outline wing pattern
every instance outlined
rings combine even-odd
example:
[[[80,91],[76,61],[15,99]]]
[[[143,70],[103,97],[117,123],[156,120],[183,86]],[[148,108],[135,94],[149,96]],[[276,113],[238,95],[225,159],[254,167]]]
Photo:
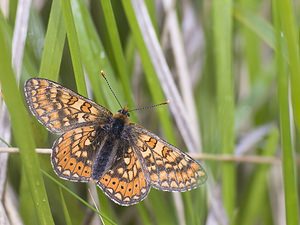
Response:
[[[57,175],[62,178],[73,181],[78,181],[85,182],[90,180],[91,176],[94,158],[96,153],[94,143],[96,132],[95,127],[90,126],[88,127],[79,127],[65,133],[58,138],[55,142],[52,149],[53,149],[51,156],[52,165]]]
[[[81,126],[86,126],[98,121],[104,123],[112,116],[111,112],[105,108],[96,104],[90,100],[85,98],[66,88],[52,81],[46,79],[36,78],[32,78],[27,81],[24,87],[26,100],[30,110],[35,115],[39,122],[43,124],[48,130],[54,133],[62,133]]]
[[[131,147],[119,150],[119,154],[117,154],[117,157],[110,170],[99,179],[98,185],[110,199],[119,204],[125,206],[135,204],[143,200],[147,195],[150,189],[150,184],[144,172],[140,161]]]
[[[120,205],[126,206],[135,204],[146,198],[152,186],[157,189],[165,191],[177,191],[181,192],[193,189],[204,183],[207,178],[206,172],[200,164],[189,156],[156,135],[137,125],[129,122],[128,118],[129,114],[127,108],[121,109],[115,116],[107,109],[80,95],[50,80],[39,78],[33,78],[26,81],[24,89],[27,103],[31,112],[35,115],[39,122],[45,126],[48,130],[54,133],[64,133],[53,143],[51,158],[52,165],[57,175],[65,180],[85,182],[94,180],[109,198]]]
[[[196,188],[205,182],[207,178],[206,173],[202,166],[188,155],[165,141],[154,134],[139,126],[134,125],[134,133],[137,133],[136,140],[135,149],[141,160],[145,166],[149,174],[151,186],[157,189],[165,191],[177,191],[182,192]]]

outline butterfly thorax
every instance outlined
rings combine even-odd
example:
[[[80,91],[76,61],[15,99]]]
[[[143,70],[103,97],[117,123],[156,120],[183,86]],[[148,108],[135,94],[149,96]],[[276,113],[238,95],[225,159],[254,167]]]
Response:
[[[129,115],[128,110],[125,108],[124,108],[120,110],[113,116],[113,118],[111,130],[112,134],[116,136],[117,137],[121,137],[121,135],[125,125],[127,125],[129,122],[129,118],[128,120]]]

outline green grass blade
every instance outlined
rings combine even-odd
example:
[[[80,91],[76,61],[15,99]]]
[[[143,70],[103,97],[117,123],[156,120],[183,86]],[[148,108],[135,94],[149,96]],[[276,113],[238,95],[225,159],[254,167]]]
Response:
[[[2,92],[5,97],[5,101],[10,114],[14,138],[20,150],[20,155],[24,170],[24,175],[26,176],[31,193],[38,219],[41,224],[54,224],[51,214],[45,188],[39,168],[40,168],[37,156],[34,150],[35,146],[27,113],[22,100],[22,96],[17,86],[13,71],[11,67],[11,54],[10,56],[11,49],[7,46],[9,46],[5,41],[4,35],[2,27],[0,27],[0,46],[2,46],[2,51],[0,55],[0,71],[1,69],[0,77]]]
[[[59,186],[59,188],[60,188],[64,190],[70,194],[82,203],[92,210],[96,213],[100,215],[105,219],[107,223],[112,224],[116,224],[108,217],[101,212],[97,211],[97,209],[95,208],[86,201],[71,190],[65,186],[61,183],[51,176],[46,172],[42,170],[42,173],[53,182]]]
[[[128,101],[129,105],[131,108],[135,105],[133,101],[132,92],[129,79],[130,77],[128,73],[128,69],[126,65],[125,57],[122,48],[120,38],[117,28],[116,22],[114,16],[111,3],[109,0],[101,0],[101,2],[103,9],[104,17],[108,33],[110,40],[109,42],[111,47],[115,63],[117,71],[120,77],[125,95],[126,100]]]
[[[235,224],[251,225],[257,220],[258,222],[260,217],[266,217],[262,213],[265,206],[264,198],[265,194],[269,192],[267,182],[268,184],[268,174],[270,167],[270,165],[263,164],[256,167],[251,180],[250,183],[246,185],[247,187],[244,194],[241,199],[243,199],[241,202],[240,212],[238,214],[237,219]],[[262,153],[263,156],[271,156],[275,154],[278,146],[279,138],[279,132],[277,128],[273,128],[270,133],[267,139],[264,147]]]
[[[142,224],[147,225],[149,225],[153,224],[153,220],[152,222],[151,219],[150,220],[148,213],[147,215],[147,210],[145,209],[146,208],[140,205],[137,206],[137,207],[142,223]]]
[[[300,63],[299,32],[298,28],[296,24],[296,14],[295,16],[291,0],[282,1],[278,0],[279,1],[275,1],[282,13],[280,13],[280,22],[282,25],[281,27],[283,32],[282,33],[286,40],[287,45],[288,61],[290,72],[292,102],[294,114],[294,117],[298,130],[300,130],[300,103],[299,98],[300,94],[300,90],[299,86],[300,82]]]
[[[30,192],[30,187],[29,185],[24,171],[22,171],[21,174],[22,174],[20,188],[20,196],[19,200],[20,204],[20,214],[24,223],[24,224],[37,225],[39,224],[39,222],[35,208],[35,205]]]
[[[237,7],[234,10],[234,16],[241,24],[254,33],[262,40],[271,47],[271,48],[276,50],[275,45],[276,47],[275,42],[274,31],[272,25],[262,18],[244,9]]]
[[[243,35],[245,48],[242,50],[245,55],[245,59],[247,64],[247,70],[249,71],[249,75],[251,86],[256,81],[262,68],[260,63],[263,57],[260,55],[260,44],[261,40],[260,39],[259,34],[265,34],[266,28],[261,24],[266,24],[270,28],[271,32],[267,32],[272,34],[273,41],[272,43],[274,48],[274,33],[271,26],[265,21],[261,19],[256,24],[254,20],[258,18],[258,16],[252,14],[256,13],[255,12],[255,8],[257,8],[259,3],[258,1],[246,0],[241,0],[244,4],[244,8],[246,8],[250,11],[249,16],[245,16],[245,13],[239,11],[236,6],[234,10],[234,15],[237,20],[241,22],[241,34]],[[262,29],[255,33],[257,27]],[[261,30],[264,32],[259,32]]]
[[[56,81],[58,80],[59,73],[63,50],[65,41],[66,33],[62,14],[59,0],[54,0],[52,3],[47,30],[44,45],[44,50],[43,50],[41,62],[39,74],[41,78],[42,77],[50,79]]]
[[[231,46],[232,38],[232,6],[233,2],[230,0],[225,1],[221,0],[215,0],[213,3],[213,10],[214,44],[214,52],[216,68],[217,86],[217,91],[218,111],[219,117],[218,117],[221,139],[222,153],[227,154],[234,154],[234,143],[235,139],[234,134],[234,97],[233,80],[232,59],[232,44]],[[228,163],[224,163],[222,166],[222,194],[225,208],[227,211],[230,222],[233,218],[233,216],[235,205],[236,192],[235,187],[235,165]]]
[[[59,188],[59,191],[61,199],[63,210],[64,214],[65,222],[66,225],[72,225],[72,223],[69,212],[68,211],[67,205],[64,198],[63,193],[61,188]]]
[[[117,224],[114,222],[101,212],[97,211],[97,209],[92,206],[86,201],[71,190],[58,181],[47,173],[48,172],[42,171],[44,175],[59,186],[59,188],[60,188],[66,191],[81,202],[82,203],[92,210],[96,213],[100,215],[105,219],[107,223],[112,224]]]
[[[73,17],[73,15],[70,1],[68,0],[60,0],[61,4],[64,21],[67,33],[67,37],[70,49],[70,50],[74,72],[76,83],[78,93],[79,93],[84,96],[87,96],[87,92],[85,84],[85,80],[81,61],[79,44]]]
[[[90,14],[83,1],[78,0],[76,1],[72,1],[72,6],[77,33],[80,40],[80,48],[85,50],[81,52],[82,56],[81,57],[88,75],[91,82],[91,86],[96,100],[99,104],[103,105],[107,104],[108,108],[114,111],[120,108],[116,101],[113,97],[104,80],[100,74],[100,70],[104,70],[111,85],[117,91],[117,95],[120,101],[120,102],[124,102],[122,87],[117,81],[114,76],[110,61],[109,61],[104,48],[95,28]]]
[[[282,164],[285,197],[286,217],[286,223],[290,225],[295,225],[299,224],[299,205],[298,201],[297,178],[295,156],[292,141],[290,122],[289,93],[289,77],[287,74],[287,67],[283,58],[283,46],[284,40],[282,37],[282,30],[289,33],[288,28],[283,28],[286,24],[288,18],[282,18],[291,13],[291,11],[281,11],[287,6],[280,1],[274,1],[273,9],[273,13],[276,29],[277,50],[276,61],[278,77],[277,84],[278,82],[278,98],[279,106],[280,128],[281,137],[282,159]],[[295,62],[291,57],[297,57],[298,54],[289,49],[289,58],[291,66],[293,65],[297,67],[299,62]],[[293,86],[293,81],[292,77],[300,74],[293,74],[298,70],[290,67],[291,77],[291,86]],[[290,39],[289,39],[287,34],[285,33],[288,42],[294,42]],[[292,104],[295,108],[295,103],[293,100]],[[293,47],[297,49],[298,45]],[[291,43],[288,44],[289,47]]]
[[[115,209],[114,211],[114,206],[111,201],[104,193],[101,189],[97,188],[98,199],[99,201],[100,206],[101,214],[103,214],[107,217],[109,218],[117,224],[120,224],[120,218],[118,215],[118,211],[117,213]]]

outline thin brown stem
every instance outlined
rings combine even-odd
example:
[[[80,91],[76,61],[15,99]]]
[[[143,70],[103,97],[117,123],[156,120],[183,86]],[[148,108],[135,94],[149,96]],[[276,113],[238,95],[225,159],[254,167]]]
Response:
[[[231,155],[215,154],[195,153],[190,153],[189,155],[195,159],[199,160],[210,161],[232,162],[243,163],[265,164],[275,164],[279,165],[281,163],[281,159],[278,157],[271,157],[252,155],[239,156]],[[18,148],[10,147],[1,147],[0,150],[0,154],[3,153],[18,153],[19,149]],[[53,149],[42,148],[38,148],[37,147],[36,152],[42,154],[50,154],[52,150]],[[297,163],[300,164],[300,160],[298,157],[297,159]]]

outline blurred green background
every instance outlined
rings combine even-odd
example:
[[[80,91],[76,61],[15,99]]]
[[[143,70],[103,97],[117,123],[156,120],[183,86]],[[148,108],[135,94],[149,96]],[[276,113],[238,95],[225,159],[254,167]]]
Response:
[[[299,21],[299,2],[276,0],[270,1],[248,0],[161,1],[141,0],[93,0],[89,1],[75,0],[34,1],[0,0],[0,82],[1,88],[0,111],[0,224],[44,224],[244,224],[286,224],[299,225],[299,219],[297,170],[299,165],[300,91]],[[170,100],[169,105],[135,112],[131,119],[162,137],[202,162],[208,173],[208,181],[198,189],[184,193],[167,193],[152,189],[146,200],[134,206],[122,207],[112,202],[93,184],[73,183],[59,179],[53,172],[49,156],[49,151],[56,136],[49,133],[32,117],[24,103],[23,83],[31,77],[44,77],[55,81],[89,98],[115,112],[119,107],[100,74],[101,69],[105,71],[112,87],[122,104],[132,108],[147,106]],[[36,153],[34,148],[46,148],[46,154]],[[19,153],[10,153],[15,147],[19,148]]]

